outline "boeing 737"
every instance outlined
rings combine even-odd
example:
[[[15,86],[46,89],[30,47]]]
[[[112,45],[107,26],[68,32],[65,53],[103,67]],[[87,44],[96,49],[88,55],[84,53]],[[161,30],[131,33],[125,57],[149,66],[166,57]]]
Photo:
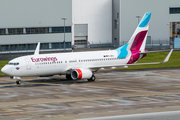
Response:
[[[147,12],[143,17],[132,36],[127,44],[114,50],[101,51],[85,52],[73,52],[67,53],[45,54],[39,54],[40,44],[39,42],[37,46],[34,55],[31,55],[19,57],[12,60],[6,65],[1,69],[2,72],[11,77],[17,80],[16,83],[19,84],[21,83],[20,77],[31,76],[43,76],[62,75],[66,75],[66,78],[69,79],[73,80],[86,79],[89,81],[95,81],[95,73],[103,69],[109,69],[125,67],[132,65],[136,65],[157,64],[164,63],[168,61],[173,50],[171,50],[163,62],[147,63],[136,63],[136,62],[144,57],[149,53],[156,52],[160,52],[158,51],[151,51],[149,52],[145,50],[146,40],[149,27],[149,22],[151,17],[151,13]]]

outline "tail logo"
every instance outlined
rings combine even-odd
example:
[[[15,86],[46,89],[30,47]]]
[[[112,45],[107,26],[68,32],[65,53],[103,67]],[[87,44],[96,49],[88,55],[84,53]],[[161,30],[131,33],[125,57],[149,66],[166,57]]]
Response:
[[[19,70],[21,68],[17,67],[16,66],[16,70]]]
[[[139,50],[142,44],[147,33],[147,29],[146,31],[141,31],[141,32],[137,34],[131,47],[130,50]]]
[[[137,27],[135,31],[127,44],[123,46],[116,49],[118,55],[116,56],[119,58],[127,58],[130,60],[126,63],[129,64],[133,63],[140,59],[139,51],[140,52],[145,50],[146,40],[147,35],[149,27],[149,23],[151,16],[151,12],[146,12],[143,17],[140,23]],[[128,56],[130,57],[127,57]]]

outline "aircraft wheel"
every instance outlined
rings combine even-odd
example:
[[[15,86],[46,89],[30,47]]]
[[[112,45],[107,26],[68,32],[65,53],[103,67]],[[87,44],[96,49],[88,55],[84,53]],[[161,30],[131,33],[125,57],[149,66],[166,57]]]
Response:
[[[17,80],[16,83],[17,85],[18,83],[18,85],[22,83],[21,80]]]
[[[87,80],[89,81],[95,81],[96,77],[94,75],[89,79]]]
[[[96,77],[93,75],[91,78],[92,81],[95,81]]]

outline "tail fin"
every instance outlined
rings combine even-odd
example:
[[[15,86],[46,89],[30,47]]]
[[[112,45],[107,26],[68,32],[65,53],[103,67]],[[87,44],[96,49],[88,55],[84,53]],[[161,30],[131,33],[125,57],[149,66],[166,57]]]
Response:
[[[130,40],[129,39],[127,50],[135,51],[139,51],[144,52],[145,48],[147,35],[149,27],[149,22],[151,17],[151,13],[150,12],[146,12],[141,21],[137,27]]]
[[[132,54],[137,53],[138,53],[138,55],[136,55],[136,58],[130,57],[132,58],[130,62],[134,62],[139,58],[139,52],[144,52],[145,50],[146,40],[149,27],[149,22],[151,17],[151,13],[150,12],[146,12],[141,21],[137,27],[131,38],[127,44],[123,46],[116,49],[116,50],[118,54],[118,58],[125,58],[129,55],[128,54],[130,50]]]

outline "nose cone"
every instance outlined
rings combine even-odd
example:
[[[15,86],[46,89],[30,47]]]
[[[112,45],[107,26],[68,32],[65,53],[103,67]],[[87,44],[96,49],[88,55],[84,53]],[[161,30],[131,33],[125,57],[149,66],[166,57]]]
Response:
[[[2,73],[7,74],[8,74],[8,70],[9,71],[5,65],[1,70]]]

